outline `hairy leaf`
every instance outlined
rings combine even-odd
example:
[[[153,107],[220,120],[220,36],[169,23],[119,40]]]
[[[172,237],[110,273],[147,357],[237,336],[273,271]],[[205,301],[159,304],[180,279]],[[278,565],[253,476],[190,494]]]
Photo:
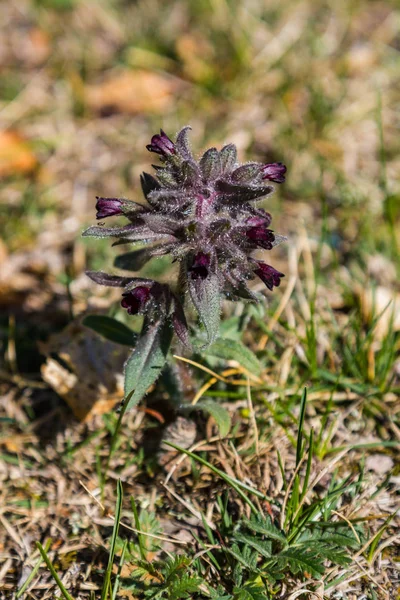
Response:
[[[219,283],[217,273],[210,271],[208,275],[205,279],[200,278],[194,279],[189,277],[189,290],[192,301],[199,315],[200,319],[206,330],[208,339],[208,344],[212,344],[218,335],[220,319],[220,300]]]
[[[261,366],[257,358],[253,352],[242,343],[242,342],[230,339],[226,339],[219,337],[213,343],[206,351],[205,354],[228,360],[235,360],[243,367],[252,373],[260,374]]]
[[[150,250],[149,248],[144,248],[136,250],[117,256],[114,261],[114,266],[122,270],[138,271],[151,259]]]
[[[135,345],[137,339],[137,335],[125,325],[119,321],[111,317],[104,315],[88,315],[83,318],[82,323],[85,326],[93,330],[100,335],[110,341],[115,343],[132,347]]]
[[[250,187],[242,185],[237,185],[229,183],[225,181],[217,181],[214,187],[223,194],[219,198],[222,203],[243,203],[262,198],[272,193],[274,187],[270,186],[264,186]]]
[[[149,388],[158,378],[165,364],[172,337],[173,331],[168,322],[164,318],[160,320],[144,327],[144,331],[141,335],[134,351],[125,364],[125,397],[134,390],[134,392],[130,399],[126,410],[132,409],[144,396]]]
[[[235,144],[228,144],[221,149],[220,154],[220,158],[222,171],[230,171],[234,166],[237,160],[237,150]]]
[[[141,184],[144,196],[145,196],[146,200],[148,196],[152,191],[159,190],[161,186],[160,185],[158,181],[151,175],[145,172],[143,172],[140,177]]]
[[[221,171],[221,165],[219,151],[215,148],[211,148],[206,151],[200,160],[200,168],[202,172],[203,176],[206,181],[212,180],[216,178],[220,175]]]
[[[225,437],[229,433],[231,426],[231,419],[228,411],[218,403],[212,400],[207,399],[198,402],[195,406],[196,409],[200,409],[209,414],[213,417],[218,427],[219,431],[221,437]]]
[[[193,159],[188,138],[188,134],[191,129],[191,126],[185,126],[178,134],[176,140],[176,146],[177,150],[181,155],[184,158],[188,160]]]
[[[243,184],[249,182],[255,178],[259,175],[261,179],[261,165],[257,163],[249,163],[241,166],[232,172],[231,176],[232,182],[239,184]]]
[[[103,285],[111,287],[124,287],[135,280],[142,281],[141,279],[137,278],[132,278],[115,276],[99,271],[86,271],[86,275],[97,284]]]
[[[141,224],[128,225],[123,227],[108,228],[99,226],[93,226],[84,231],[82,235],[84,237],[95,237],[99,238],[114,237],[123,238],[126,242],[141,241],[156,239],[159,239],[160,236],[145,225]]]
[[[184,161],[181,166],[182,172],[182,182],[185,186],[189,186],[194,184],[198,180],[199,174],[199,170],[195,162],[191,160],[192,161]]]
[[[174,307],[172,315],[172,323],[176,334],[179,339],[184,346],[189,349],[192,349],[192,345],[190,340],[188,324],[187,323],[185,314],[182,305],[180,301],[177,297],[173,297],[173,301]]]

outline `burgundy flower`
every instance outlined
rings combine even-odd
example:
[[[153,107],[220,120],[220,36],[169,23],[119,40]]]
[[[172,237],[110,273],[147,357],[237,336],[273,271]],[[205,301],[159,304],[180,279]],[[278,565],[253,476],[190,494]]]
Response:
[[[275,241],[275,236],[272,230],[268,229],[268,224],[270,223],[270,219],[267,219],[257,216],[248,219],[247,224],[251,226],[246,231],[246,236],[252,241],[262,248],[270,250],[273,246],[273,242]]]
[[[98,219],[102,219],[106,217],[118,215],[122,215],[122,201],[116,198],[107,198],[97,197],[96,210],[97,210],[96,217]]]
[[[271,266],[265,263],[261,262],[257,262],[259,268],[253,271],[263,282],[267,287],[269,289],[272,291],[274,286],[277,287],[280,285],[280,280],[284,275]]]
[[[171,155],[176,153],[175,145],[169,137],[165,133],[161,128],[160,130],[160,134],[154,135],[151,139],[151,143],[146,146],[147,150],[158,154],[164,157]]]
[[[273,163],[264,165],[261,169],[262,173],[262,179],[266,179],[278,183],[283,183],[285,180],[285,175],[287,168],[283,163],[279,162],[277,163]]]
[[[210,263],[210,256],[202,252],[198,252],[193,261],[192,265],[189,269],[192,279],[204,279],[208,276]]]
[[[149,287],[145,286],[139,286],[127,292],[123,293],[123,298],[121,302],[121,306],[127,310],[128,314],[137,314],[143,310],[149,299],[150,293]]]

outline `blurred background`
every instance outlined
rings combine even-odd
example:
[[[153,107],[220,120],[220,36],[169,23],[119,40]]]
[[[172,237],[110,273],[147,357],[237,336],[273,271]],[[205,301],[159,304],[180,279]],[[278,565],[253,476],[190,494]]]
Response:
[[[287,273],[288,251],[305,232],[312,252],[319,247],[320,272],[332,281],[345,282],[349,290],[375,283],[393,291],[398,287],[398,230],[400,207],[399,153],[400,99],[400,10],[397,1],[364,1],[252,0],[136,0],[18,0],[0,3],[0,261],[1,357],[3,361],[11,331],[16,345],[15,357],[7,357],[21,371],[36,373],[42,360],[35,340],[45,340],[50,332],[62,328],[72,313],[80,314],[95,297],[107,294],[84,277],[85,267],[108,269],[116,252],[107,241],[85,240],[79,237],[84,227],[95,221],[95,195],[140,198],[139,174],[155,160],[144,147],[161,126],[170,136],[187,123],[191,125],[193,146],[197,152],[213,144],[236,143],[242,160],[283,161],[288,167],[287,181],[268,203],[275,230],[289,237],[289,243],[276,250],[275,266]]]

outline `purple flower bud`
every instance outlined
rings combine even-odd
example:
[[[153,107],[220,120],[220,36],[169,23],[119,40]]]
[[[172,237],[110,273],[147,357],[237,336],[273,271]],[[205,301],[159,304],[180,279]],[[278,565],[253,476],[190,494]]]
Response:
[[[278,183],[283,183],[285,180],[285,175],[287,168],[283,163],[279,162],[280,163],[273,163],[264,165],[261,169],[262,173],[262,179],[266,179]]]
[[[107,198],[97,197],[96,210],[97,210],[96,217],[98,219],[102,219],[106,217],[118,215],[122,215],[122,201],[116,198]]]
[[[121,306],[127,310],[128,314],[137,314],[143,310],[149,299],[150,295],[150,291],[149,287],[145,286],[139,286],[123,294],[123,298],[121,302]]]
[[[273,267],[262,262],[257,261],[258,267],[254,272],[263,282],[267,287],[269,289],[272,291],[274,286],[277,287],[280,285],[280,279],[285,275],[273,268]]]
[[[165,133],[161,128],[160,130],[160,134],[154,135],[151,139],[151,143],[146,146],[147,150],[158,154],[164,157],[171,155],[176,153],[175,145],[169,137]]]
[[[272,249],[275,238],[273,231],[267,228],[264,220],[263,222],[250,228],[246,231],[246,235],[250,240],[258,245],[263,248],[268,250]],[[255,217],[254,220],[259,218]]]
[[[189,269],[192,279],[204,279],[208,276],[210,263],[210,256],[202,252],[198,252],[195,256],[192,265]]]

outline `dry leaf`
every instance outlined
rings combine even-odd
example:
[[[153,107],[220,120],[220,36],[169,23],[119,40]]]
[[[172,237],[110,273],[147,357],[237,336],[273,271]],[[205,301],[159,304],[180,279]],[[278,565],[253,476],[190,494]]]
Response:
[[[130,349],[109,342],[90,330],[82,326],[78,318],[60,333],[52,336],[48,342],[40,346],[41,352],[48,357],[46,362],[42,367],[42,375],[44,380],[65,400],[79,420],[88,420],[95,415],[102,414],[111,410],[123,397],[123,365],[129,353]]]
[[[374,472],[380,475],[384,475],[391,470],[394,464],[393,459],[389,456],[382,454],[372,454],[366,458],[366,469]]]
[[[29,144],[21,135],[14,131],[4,131],[0,133],[0,177],[4,177],[17,174],[29,174],[37,167],[37,160],[30,148]]]
[[[381,286],[374,288],[370,287],[366,288],[357,285],[356,293],[359,298],[362,312],[364,319],[369,323],[378,316],[379,318],[374,328],[374,339],[381,340],[388,334],[393,318],[393,331],[400,331],[400,294],[388,288]]]
[[[104,112],[113,111],[131,114],[144,113],[160,113],[169,108],[174,100],[174,95],[177,91],[177,82],[171,78],[154,72],[143,70],[126,70],[112,76],[100,84],[89,86],[86,92],[86,98],[89,105],[95,111]]]

